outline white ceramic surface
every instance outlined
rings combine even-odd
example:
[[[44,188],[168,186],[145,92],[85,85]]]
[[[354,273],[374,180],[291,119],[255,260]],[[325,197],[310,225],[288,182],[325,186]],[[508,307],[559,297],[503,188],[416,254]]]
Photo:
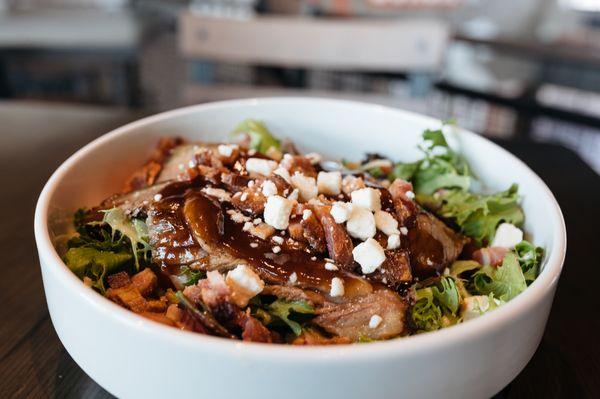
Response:
[[[479,177],[494,189],[504,189],[514,182],[519,183],[526,217],[525,228],[535,243],[547,250],[541,275],[526,291],[504,306],[478,319],[436,332],[378,343],[325,347],[294,347],[244,343],[179,331],[140,317],[112,303],[83,285],[64,265],[54,248],[53,241],[62,231],[61,218],[82,205],[92,205],[118,189],[125,177],[144,160],[159,136],[178,135],[191,140],[221,140],[242,119],[250,117],[264,120],[278,136],[292,138],[301,150],[319,151],[331,157],[359,158],[366,151],[387,154],[397,159],[412,160],[418,156],[415,147],[423,129],[440,127],[439,121],[406,112],[368,104],[320,99],[276,98],[270,99],[231,101],[195,106],[160,114],[122,127],[94,141],[69,158],[51,177],[40,196],[35,215],[35,233],[43,276],[44,287],[52,321],[62,342],[75,361],[102,386],[119,398],[366,398],[483,398],[496,394],[520,372],[534,353],[542,336],[564,259],[566,243],[564,223],[559,207],[546,185],[519,160],[494,144],[472,133],[455,129],[451,141],[466,157]]]

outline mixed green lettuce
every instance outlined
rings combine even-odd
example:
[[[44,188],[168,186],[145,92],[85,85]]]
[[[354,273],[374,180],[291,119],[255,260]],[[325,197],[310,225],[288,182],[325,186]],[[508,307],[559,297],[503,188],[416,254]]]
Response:
[[[271,326],[283,326],[288,328],[297,336],[301,334],[304,322],[311,318],[315,312],[314,306],[309,302],[302,300],[298,300],[290,301],[282,299],[277,299],[272,302],[265,301],[265,298],[255,297],[251,302],[250,306],[252,310],[252,314],[265,324]]]
[[[78,235],[70,239],[67,244],[68,249],[64,256],[65,263],[76,275],[88,282],[94,288],[104,293],[106,276],[123,270],[132,272],[140,270],[141,265],[149,263],[150,250],[147,227],[142,219],[129,218],[119,207],[104,211],[103,219],[99,221],[86,221],[85,218],[88,213],[83,209],[76,212],[74,222]]]
[[[259,121],[251,119],[247,119],[242,122],[234,129],[233,133],[244,133],[249,135],[250,139],[250,147],[262,154],[267,154],[271,148],[279,150],[281,145],[280,141],[274,137],[265,124]]]
[[[424,158],[416,162],[410,163],[397,163],[388,178],[390,179],[401,178],[412,182],[417,199],[420,203],[438,216],[456,225],[462,233],[472,238],[479,244],[490,243],[493,239],[497,226],[502,222],[512,223],[518,226],[523,223],[524,216],[519,204],[518,186],[515,184],[505,191],[493,194],[476,194],[469,191],[475,181],[466,162],[449,146],[441,129],[439,130],[426,130],[423,134],[423,144],[419,147],[424,154]]]
[[[442,276],[431,284],[415,290],[414,296],[415,300],[411,313],[412,321],[418,331],[424,332],[436,330],[449,325],[455,324],[459,320],[457,317],[461,300],[461,295],[459,291],[454,278],[449,276]]]

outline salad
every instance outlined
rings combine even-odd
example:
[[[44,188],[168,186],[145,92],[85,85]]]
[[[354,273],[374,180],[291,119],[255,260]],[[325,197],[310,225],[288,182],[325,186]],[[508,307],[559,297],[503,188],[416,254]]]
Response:
[[[424,131],[420,149],[423,157],[414,163],[398,162],[378,154],[367,154],[362,162],[325,161],[319,153],[299,154],[291,142],[277,139],[260,121],[246,120],[234,129],[230,143],[195,143],[176,138],[162,138],[148,160],[125,182],[122,190],[90,209],[79,209],[74,216],[75,233],[69,240],[63,256],[66,265],[90,287],[108,299],[144,317],[183,330],[244,341],[304,345],[361,343],[395,338],[437,330],[477,318],[505,304],[527,288],[536,277],[544,252],[523,238],[523,216],[516,184],[498,193],[475,192],[474,187],[482,187],[463,158],[449,147],[442,129]]]

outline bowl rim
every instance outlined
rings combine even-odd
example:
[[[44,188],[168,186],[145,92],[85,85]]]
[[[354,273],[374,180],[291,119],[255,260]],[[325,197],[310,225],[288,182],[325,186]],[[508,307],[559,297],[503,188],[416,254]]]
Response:
[[[35,209],[34,232],[42,269],[59,279],[64,289],[87,304],[97,312],[103,313],[125,328],[135,329],[142,334],[151,334],[154,339],[167,341],[171,345],[207,350],[238,356],[258,356],[272,360],[298,362],[353,360],[374,360],[398,356],[408,356],[435,350],[441,346],[452,345],[493,331],[497,326],[510,321],[540,302],[557,283],[563,266],[566,250],[566,231],[564,219],[558,203],[549,188],[526,164],[506,150],[482,136],[464,129],[459,129],[461,135],[468,135],[470,140],[484,142],[506,155],[533,177],[535,183],[549,202],[553,211],[549,217],[558,222],[552,238],[554,245],[546,254],[545,266],[538,278],[522,293],[495,311],[474,320],[427,333],[371,343],[367,345],[295,346],[244,342],[179,330],[145,318],[123,308],[90,289],[68,269],[58,254],[51,240],[47,221],[50,200],[68,170],[97,147],[127,133],[136,128],[147,126],[164,119],[170,119],[203,111],[245,106],[287,103],[291,106],[307,103],[367,108],[380,112],[397,114],[407,118],[418,119],[427,123],[440,124],[439,120],[412,112],[380,105],[355,101],[313,97],[268,97],[214,102],[179,108],[143,118],[115,129],[97,138],[77,151],[59,166],[46,183],[40,195]]]

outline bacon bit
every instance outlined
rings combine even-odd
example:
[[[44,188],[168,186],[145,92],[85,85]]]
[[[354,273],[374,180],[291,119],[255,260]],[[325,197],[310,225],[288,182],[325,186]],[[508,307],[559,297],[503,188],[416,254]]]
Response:
[[[499,266],[502,262],[505,256],[508,251],[508,249],[500,247],[490,247],[488,248],[482,248],[477,250],[473,253],[472,258],[479,263],[483,265]]]
[[[126,272],[123,271],[118,273],[110,275],[107,277],[107,281],[110,287],[114,289],[121,288],[130,284],[131,284],[131,280],[129,276]]]
[[[172,149],[184,143],[183,139],[179,138],[163,138],[158,142],[157,146],[147,162],[128,179],[123,188],[123,192],[129,192],[153,185],[156,181],[165,161],[170,154]]]

